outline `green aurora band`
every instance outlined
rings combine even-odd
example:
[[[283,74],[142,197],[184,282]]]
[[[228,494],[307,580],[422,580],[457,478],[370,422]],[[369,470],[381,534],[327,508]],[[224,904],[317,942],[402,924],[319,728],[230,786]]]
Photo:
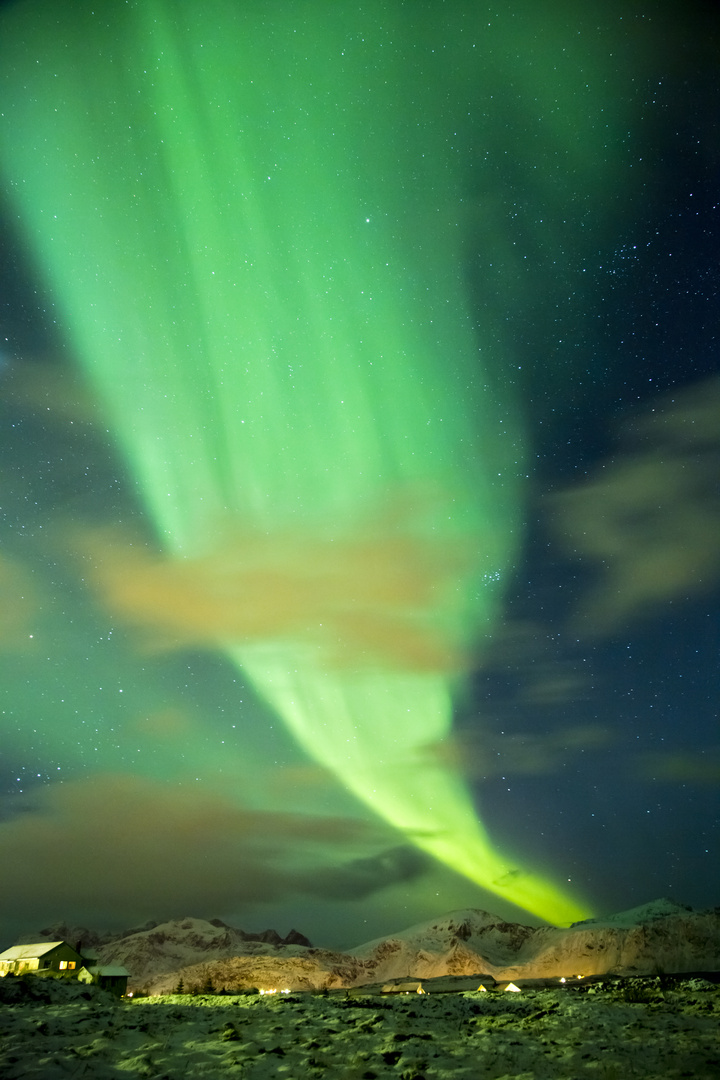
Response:
[[[206,560],[221,583],[243,573],[240,535],[261,536],[281,553],[297,544],[322,560],[333,543],[340,554],[363,536],[388,574],[390,598],[364,613],[371,629],[340,659],[329,654],[334,632],[314,625],[221,643],[311,757],[333,772],[349,791],[423,850],[482,887],[545,919],[561,924],[588,914],[563,888],[518,865],[492,845],[461,776],[436,748],[449,738],[462,658],[495,623],[505,575],[518,551],[525,449],[513,397],[475,324],[463,279],[462,179],[456,171],[449,107],[437,104],[477,69],[470,34],[457,45],[451,85],[406,5],[374,2],[359,11],[343,4],[159,0],[110,2],[94,5],[17,4],[5,14],[0,56],[4,73],[1,165],[38,266],[49,282],[76,353],[103,404],[170,564]],[[339,611],[336,637],[360,612],[375,569],[370,558],[350,593],[345,582],[324,608]],[[395,603],[391,583],[407,561],[428,573]],[[382,646],[411,631],[428,647],[419,660]]]

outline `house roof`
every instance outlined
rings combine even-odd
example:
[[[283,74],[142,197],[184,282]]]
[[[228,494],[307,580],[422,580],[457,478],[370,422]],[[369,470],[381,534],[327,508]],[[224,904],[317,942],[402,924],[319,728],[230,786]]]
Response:
[[[12,961],[16,960],[37,958],[45,955],[59,946],[64,945],[72,949],[67,942],[61,941],[49,942],[16,945],[11,947],[0,954],[0,961]]]
[[[96,975],[118,977],[129,977],[129,972],[123,966],[105,965],[93,966],[86,969],[92,974]]]

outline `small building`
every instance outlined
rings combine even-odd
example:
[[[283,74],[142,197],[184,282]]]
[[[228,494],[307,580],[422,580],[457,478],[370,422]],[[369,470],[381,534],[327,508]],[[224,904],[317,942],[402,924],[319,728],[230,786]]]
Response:
[[[94,965],[92,966],[83,966],[78,973],[77,980],[86,983],[93,983],[119,997],[125,996],[129,973],[124,967],[113,965]]]
[[[82,947],[74,948],[65,941],[56,941],[12,946],[0,954],[0,978],[10,974],[18,975],[27,972],[41,976],[64,977],[94,984],[118,996],[123,996],[126,992],[129,973],[124,967],[100,964],[97,950],[89,948],[79,951]]]

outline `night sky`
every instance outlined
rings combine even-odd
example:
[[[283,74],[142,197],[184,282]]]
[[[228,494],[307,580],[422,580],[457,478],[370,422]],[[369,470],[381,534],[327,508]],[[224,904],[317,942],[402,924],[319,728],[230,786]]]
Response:
[[[711,4],[620,4],[521,3],[500,11],[463,0],[330,6],[320,3],[107,3],[101,21],[84,2],[58,20],[52,3],[2,4],[0,159],[0,844],[2,941],[58,921],[114,929],[188,915],[222,918],[247,930],[296,928],[321,945],[349,947],[458,907],[474,906],[532,924],[621,911],[663,896],[701,908],[720,903],[718,678],[720,567],[720,367],[718,360],[719,17]]]

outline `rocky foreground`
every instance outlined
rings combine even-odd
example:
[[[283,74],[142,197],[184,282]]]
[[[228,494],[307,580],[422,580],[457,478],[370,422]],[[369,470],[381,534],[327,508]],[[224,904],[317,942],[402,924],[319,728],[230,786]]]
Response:
[[[363,992],[240,996],[169,996],[118,1002],[96,990],[29,977],[0,987],[0,1074],[4,1080],[54,1080],[71,1076],[88,1080],[169,1080],[236,1077],[248,1080],[307,1077],[328,1080],[555,1080],[695,1077],[704,1080],[720,1076],[720,987],[701,979],[658,979],[608,980],[566,988],[458,993],[370,995]]]

